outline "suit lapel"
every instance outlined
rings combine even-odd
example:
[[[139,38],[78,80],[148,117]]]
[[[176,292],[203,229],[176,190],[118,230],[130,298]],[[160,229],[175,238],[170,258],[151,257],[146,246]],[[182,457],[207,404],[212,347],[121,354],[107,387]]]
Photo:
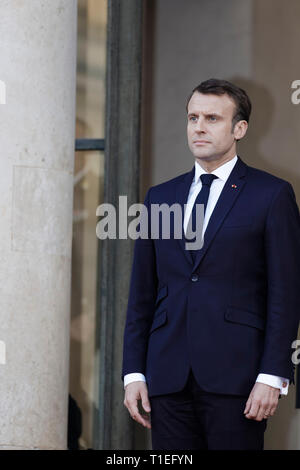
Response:
[[[201,249],[197,251],[194,266],[190,251],[185,249],[185,241],[183,229],[183,223],[182,226],[182,238],[177,240],[187,259],[193,266],[193,270],[195,270],[201,262],[208,248],[212,242],[222,224],[240,193],[245,183],[245,175],[247,170],[247,166],[239,157],[224,186],[209,220],[207,227],[204,234],[204,243]],[[190,172],[186,174],[182,181],[178,184],[176,192],[176,202],[180,203],[182,208],[182,212],[184,215],[184,206],[187,202],[190,186],[193,180],[195,168],[193,168]]]
[[[245,177],[247,166],[239,157],[224,186],[209,220],[207,227],[204,234],[204,243],[202,248],[197,253],[194,266],[194,271],[201,262],[207,250],[224,220],[238,197],[245,183]]]

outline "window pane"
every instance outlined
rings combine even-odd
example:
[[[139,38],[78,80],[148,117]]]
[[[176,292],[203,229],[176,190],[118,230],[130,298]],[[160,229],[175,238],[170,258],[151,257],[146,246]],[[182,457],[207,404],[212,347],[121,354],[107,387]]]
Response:
[[[104,138],[105,92],[106,57],[106,32],[107,10],[107,0],[78,0],[78,36],[77,69],[77,97],[76,101],[77,105],[77,121],[82,124],[80,135],[76,135],[77,138]]]
[[[98,353],[95,342],[96,334],[97,297],[96,286],[98,271],[98,247],[99,241],[96,235],[96,227],[98,220],[96,209],[103,201],[104,165],[104,152],[76,152],[75,158],[74,181],[72,269],[71,318],[70,371],[70,395],[75,401],[80,410],[82,419],[82,431],[79,443],[82,449],[93,447],[93,421],[95,409],[98,408],[98,384],[99,380]],[[104,138],[105,106],[106,30],[107,0],[78,0],[78,41],[76,138]]]
[[[98,383],[98,360],[95,346],[96,324],[96,301],[97,259],[98,239],[96,235],[96,226],[99,218],[96,214],[96,208],[103,200],[104,164],[104,154],[99,152],[77,152],[75,161],[74,184],[73,226],[72,264],[71,328],[70,357],[70,394],[80,408],[82,416],[82,432],[80,442],[82,448],[92,448],[93,415],[94,409],[98,407],[98,395],[97,391]]]

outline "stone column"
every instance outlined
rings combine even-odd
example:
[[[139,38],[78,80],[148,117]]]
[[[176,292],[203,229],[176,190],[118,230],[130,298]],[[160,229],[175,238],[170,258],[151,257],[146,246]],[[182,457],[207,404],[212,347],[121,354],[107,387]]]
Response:
[[[0,105],[1,124],[0,129],[1,156],[0,161],[0,332],[1,350],[0,373],[0,449],[65,449],[67,440],[70,285],[72,229],[75,103],[77,0],[2,0],[1,5],[0,28],[0,79],[6,84],[6,104]]]

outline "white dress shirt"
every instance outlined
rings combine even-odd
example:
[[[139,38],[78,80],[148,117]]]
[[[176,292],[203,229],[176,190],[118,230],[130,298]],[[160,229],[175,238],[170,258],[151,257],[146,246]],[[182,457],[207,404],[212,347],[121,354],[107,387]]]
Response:
[[[224,186],[232,170],[238,159],[236,155],[235,157],[225,163],[212,172],[219,178],[214,179],[211,184],[209,196],[207,203],[203,224],[202,237],[203,238],[208,222]],[[207,173],[196,160],[195,163],[195,175],[190,188],[184,218],[184,228],[185,234],[192,209],[198,194],[200,192],[202,185],[200,177],[201,174]],[[288,379],[268,374],[259,374],[256,380],[258,382],[266,384],[280,389],[280,394],[287,395],[288,391],[289,381]],[[128,383],[135,381],[146,381],[145,376],[140,373],[131,373],[124,376],[124,389]]]

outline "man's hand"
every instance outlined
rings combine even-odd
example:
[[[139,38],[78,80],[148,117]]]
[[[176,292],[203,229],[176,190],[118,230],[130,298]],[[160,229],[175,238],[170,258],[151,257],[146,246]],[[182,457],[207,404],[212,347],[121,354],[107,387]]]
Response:
[[[146,414],[140,414],[138,408],[138,400],[142,399],[142,406],[145,411],[149,413],[151,409],[148,397],[148,391],[146,383],[143,381],[136,381],[128,384],[125,388],[125,393],[124,404],[127,408],[132,418],[145,427],[151,428],[150,420],[150,416]]]
[[[262,383],[256,382],[252,389],[246,404],[244,412],[246,418],[255,420],[260,421],[274,415],[276,409],[278,404],[280,389]]]

